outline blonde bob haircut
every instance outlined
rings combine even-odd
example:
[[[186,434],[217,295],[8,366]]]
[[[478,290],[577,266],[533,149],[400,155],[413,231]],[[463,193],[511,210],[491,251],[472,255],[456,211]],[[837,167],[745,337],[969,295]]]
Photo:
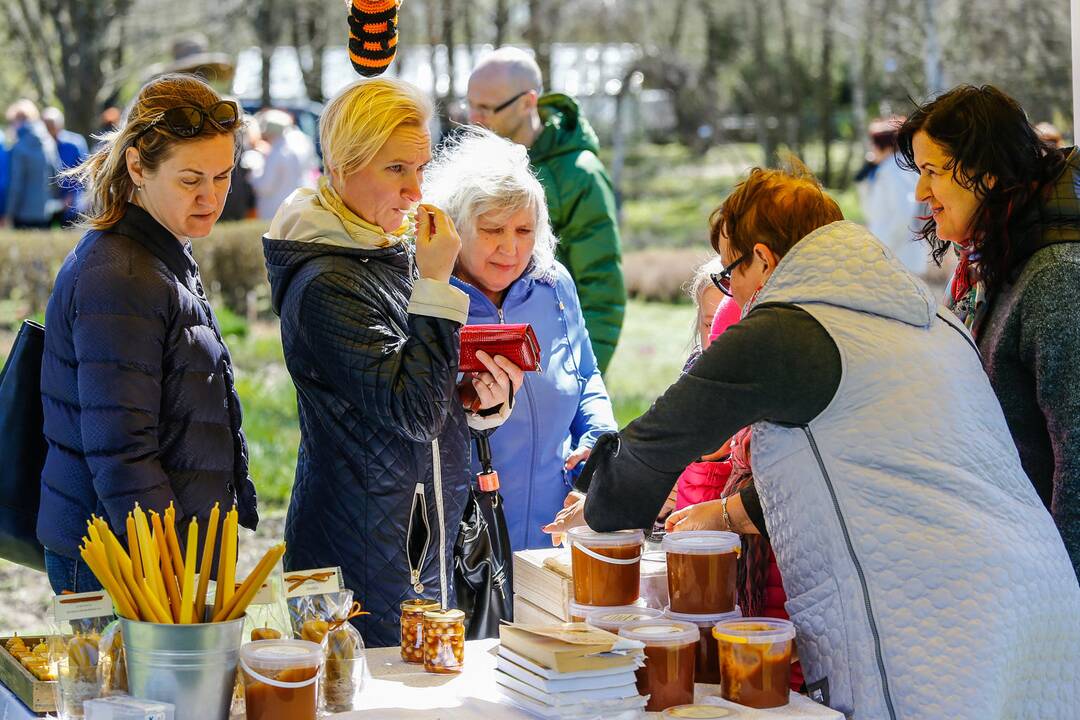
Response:
[[[418,88],[401,80],[390,78],[358,80],[344,88],[327,103],[320,120],[320,140],[325,164],[331,175],[340,180],[367,166],[397,128],[404,126],[426,129],[433,113],[431,102]]]

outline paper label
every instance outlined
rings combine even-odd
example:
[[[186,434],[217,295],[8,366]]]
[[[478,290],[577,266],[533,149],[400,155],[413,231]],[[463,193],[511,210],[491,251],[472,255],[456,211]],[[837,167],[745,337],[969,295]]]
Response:
[[[302,597],[312,595],[339,592],[344,589],[340,567],[330,567],[285,573],[283,577],[286,593],[286,598]]]
[[[53,604],[54,614],[57,624],[95,617],[109,616],[114,614],[112,599],[103,591],[96,592],[59,595],[54,597]]]

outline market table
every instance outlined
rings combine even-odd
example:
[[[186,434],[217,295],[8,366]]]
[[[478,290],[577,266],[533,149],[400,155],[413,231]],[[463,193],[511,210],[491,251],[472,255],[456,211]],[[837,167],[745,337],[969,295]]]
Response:
[[[367,655],[371,675],[361,694],[361,709],[331,716],[340,720],[504,720],[531,720],[533,716],[508,704],[497,691],[493,680],[496,662],[492,651],[499,641],[492,639],[466,642],[465,671],[455,675],[437,675],[424,672],[421,666],[402,663],[398,647],[369,649]],[[749,720],[843,720],[841,714],[815,703],[804,696],[792,693],[790,704],[783,708],[755,711],[743,708],[740,717]],[[7,688],[0,684],[0,720],[29,720],[39,718],[28,710]],[[719,686],[698,684],[697,701],[719,694]],[[660,713],[646,713],[649,718],[658,718]]]

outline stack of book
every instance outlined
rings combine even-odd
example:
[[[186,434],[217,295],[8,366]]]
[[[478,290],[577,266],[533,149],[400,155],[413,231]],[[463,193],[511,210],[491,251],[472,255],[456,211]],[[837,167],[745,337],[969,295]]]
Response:
[[[538,717],[562,720],[619,720],[642,717],[646,699],[638,694],[635,682],[635,670],[643,665],[643,645],[581,623],[567,623],[554,626],[511,624],[500,627],[500,644],[497,650],[496,684],[500,693],[516,706]]]

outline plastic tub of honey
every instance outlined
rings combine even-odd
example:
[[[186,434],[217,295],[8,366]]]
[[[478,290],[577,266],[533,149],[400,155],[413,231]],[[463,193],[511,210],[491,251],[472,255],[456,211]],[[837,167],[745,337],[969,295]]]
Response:
[[[670,609],[675,612],[693,614],[714,614],[731,612],[735,609],[736,599],[737,559],[742,546],[738,534],[718,531],[687,531],[668,534],[663,538],[662,549],[667,553],[667,575]]]
[[[594,627],[616,634],[624,627],[628,625],[662,617],[664,613],[658,609],[634,605],[597,608],[593,608],[586,617],[585,622]]]
[[[639,598],[640,582],[640,564],[645,533],[640,530],[631,530],[608,533],[597,533],[586,527],[574,527],[567,532],[571,546],[572,570],[574,589],[574,602],[590,606],[612,606],[631,605]]]
[[[793,643],[796,634],[794,626],[790,621],[770,618],[752,617],[721,622],[714,626],[712,633],[718,644],[721,670],[721,695],[724,699],[754,708],[770,708],[786,705],[789,701],[789,689]]]
[[[243,674],[247,720],[316,720],[318,711],[318,681],[324,654],[321,646],[311,641],[283,639],[250,642],[240,649],[240,664]]]
[[[645,665],[635,671],[638,694],[650,696],[645,709],[650,712],[660,711],[673,706],[692,703],[694,698],[695,669],[699,628],[691,623],[663,618],[658,618],[625,625],[619,631],[619,636],[645,643]]]
[[[720,684],[721,677],[718,646],[717,641],[713,638],[711,630],[717,623],[742,617],[741,611],[737,610],[728,613],[705,615],[686,614],[673,612],[668,609],[664,615],[670,619],[693,623],[698,626],[701,633],[697,648],[695,677],[698,683]]]

